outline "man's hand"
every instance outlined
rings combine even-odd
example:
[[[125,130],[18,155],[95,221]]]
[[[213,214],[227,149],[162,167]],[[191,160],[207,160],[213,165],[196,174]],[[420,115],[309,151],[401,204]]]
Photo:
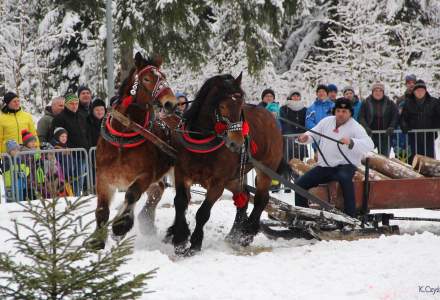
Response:
[[[297,137],[297,141],[301,143],[304,143],[308,141],[309,136],[305,134],[301,134],[301,135]]]
[[[341,139],[340,138],[340,142],[345,145],[350,145],[351,141],[351,139],[349,138],[345,138],[345,137]]]

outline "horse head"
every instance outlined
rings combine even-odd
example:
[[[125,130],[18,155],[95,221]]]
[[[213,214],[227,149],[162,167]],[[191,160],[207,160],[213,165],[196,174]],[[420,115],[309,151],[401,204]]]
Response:
[[[163,60],[158,56],[151,58],[144,58],[141,53],[137,52],[134,58],[135,66],[121,88],[124,89],[119,93],[124,97],[132,95],[132,101],[129,102],[148,109],[153,104],[161,106],[168,113],[172,113],[177,105],[177,100],[168,83],[164,74],[159,70]]]
[[[214,128],[217,134],[225,134],[225,145],[233,152],[239,151],[245,140],[245,135],[243,131],[243,125],[244,123],[242,109],[244,102],[244,92],[241,88],[242,73],[236,78],[230,75],[220,75],[212,77],[206,81],[198,93],[190,109],[185,113],[184,118],[188,121],[189,125],[194,124],[193,128],[205,130]]]

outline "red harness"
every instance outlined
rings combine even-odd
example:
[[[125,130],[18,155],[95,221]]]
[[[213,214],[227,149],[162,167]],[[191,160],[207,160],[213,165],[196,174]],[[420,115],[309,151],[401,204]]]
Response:
[[[140,132],[122,132],[118,131],[111,126],[111,117],[109,116],[106,120],[105,125],[107,130],[109,134],[117,138],[124,139],[129,139],[140,138]],[[124,143],[112,141],[108,140],[108,142],[116,147],[129,148],[133,148],[139,146],[147,140],[143,138],[134,142],[130,142]],[[131,104],[133,100],[133,96],[127,96],[122,100],[121,105],[127,108]],[[147,128],[150,123],[150,111],[146,112],[143,128]]]

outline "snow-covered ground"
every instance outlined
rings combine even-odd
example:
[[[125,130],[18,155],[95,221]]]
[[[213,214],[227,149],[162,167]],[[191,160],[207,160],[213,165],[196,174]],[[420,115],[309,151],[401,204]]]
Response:
[[[132,232],[137,235],[133,257],[122,270],[134,273],[144,272],[158,267],[159,269],[154,279],[149,281],[149,289],[156,292],[146,295],[141,299],[186,299],[190,300],[203,299],[353,299],[440,299],[440,290],[433,290],[440,286],[440,260],[438,255],[440,248],[440,224],[399,222],[403,235],[351,242],[341,241],[321,242],[301,240],[270,240],[260,233],[250,248],[243,250],[234,249],[224,242],[224,238],[232,224],[235,209],[227,193],[214,207],[210,219],[205,228],[205,237],[202,253],[191,258],[177,259],[173,254],[172,246],[161,242],[166,230],[173,220],[174,210],[171,204],[174,194],[173,189],[167,189],[157,211],[156,225],[158,229],[157,236],[145,236],[141,234],[138,222]],[[395,214],[406,216],[440,217],[440,212],[420,209],[414,210],[393,210]],[[16,203],[1,204],[0,217],[0,226],[10,226],[10,211],[17,208]],[[191,228],[194,229],[194,218],[198,205],[192,204],[187,213]],[[11,244],[5,242],[7,236],[3,233],[0,237],[0,251],[11,250]],[[111,212],[113,216],[123,199],[123,193],[116,195]],[[278,196],[292,202],[292,194],[278,194]],[[97,201],[92,198],[89,209],[94,210]],[[137,207],[137,212],[145,201],[143,196]],[[201,200],[202,196],[193,194],[193,200]],[[109,240],[108,246],[114,242]]]

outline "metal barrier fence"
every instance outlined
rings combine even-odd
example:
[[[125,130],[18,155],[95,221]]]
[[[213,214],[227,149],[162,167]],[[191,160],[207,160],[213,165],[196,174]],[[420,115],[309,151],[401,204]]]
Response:
[[[436,151],[436,140],[440,129],[428,129],[424,130],[412,130],[405,134],[400,130],[395,130],[393,134],[389,135],[383,130],[373,131],[371,137],[375,145],[377,152],[388,157],[395,157],[407,163],[411,163],[415,154],[420,154],[436,158],[440,155],[439,150]],[[291,134],[287,135],[284,135],[284,154],[286,159],[289,160],[295,158],[302,160],[314,157],[315,151],[311,144],[305,145],[300,145],[295,143],[295,139],[301,134]]]
[[[51,198],[57,196],[76,196],[88,194],[96,194],[96,146],[87,151],[81,148],[23,151],[12,157],[6,153],[0,153],[2,177],[0,188],[0,197],[8,202],[35,199],[40,196]],[[440,154],[438,148],[436,157],[435,141],[438,136],[438,129],[430,130],[413,130],[404,135],[400,130],[396,130],[392,135],[387,135],[385,131],[373,131],[372,137],[378,153],[397,158],[408,163],[416,153],[439,158]],[[303,160],[314,157],[315,151],[311,145],[300,145],[294,142],[299,134],[284,135],[284,148],[285,159],[297,158]],[[246,177],[248,183],[253,186],[256,174],[253,169]]]
[[[96,194],[96,147],[93,147],[89,149],[88,155],[90,171],[89,181],[90,185],[89,184],[90,190],[89,188],[90,193],[95,194]]]
[[[25,151],[20,151],[14,157],[2,155],[3,166],[2,167],[5,201],[10,202],[36,199],[40,197],[51,198],[58,196],[78,196],[90,193],[90,171],[88,155],[85,149],[79,148],[72,148],[70,149],[60,149]]]

